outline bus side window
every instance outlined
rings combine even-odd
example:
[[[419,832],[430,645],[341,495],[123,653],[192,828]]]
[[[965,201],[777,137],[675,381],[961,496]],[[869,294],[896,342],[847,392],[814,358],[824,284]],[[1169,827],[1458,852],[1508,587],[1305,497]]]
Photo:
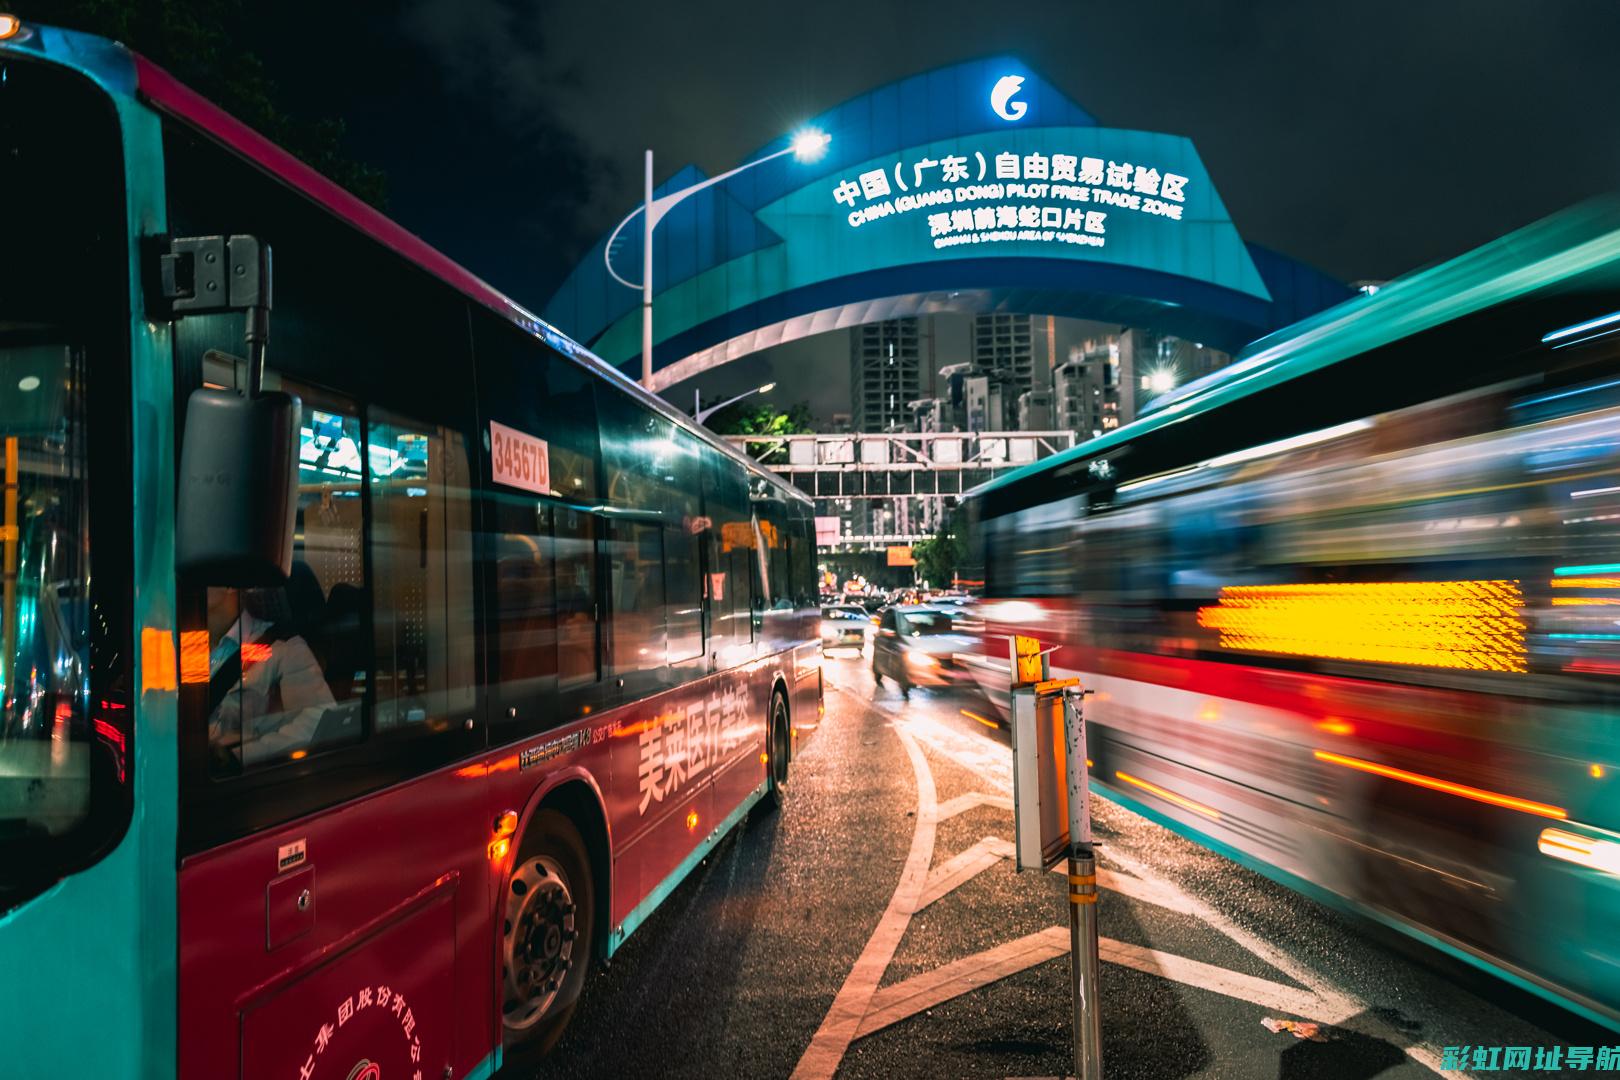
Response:
[[[551,533],[555,507],[542,499],[503,496],[495,500],[491,512],[495,522],[493,612],[494,621],[492,687],[502,714],[515,708],[514,718],[536,709],[522,710],[522,706],[554,689],[558,662],[556,570]]]
[[[668,661],[674,664],[701,657],[704,652],[703,597],[703,564],[701,546],[708,534],[709,522],[704,518],[701,479],[702,456],[697,442],[684,432],[677,431],[673,446],[675,451],[668,475],[676,479],[665,488],[667,522],[664,539],[666,601],[668,605]]]
[[[596,557],[597,518],[590,513],[570,508],[558,508],[554,516],[554,552],[559,690],[564,692],[594,685],[600,677],[598,650],[598,612]]]
[[[206,682],[210,773],[216,777],[238,774],[242,769],[300,759],[315,751],[358,741],[362,734],[361,713],[370,664],[364,640],[365,611],[362,504],[360,489],[361,431],[355,408],[324,399],[309,388],[288,386],[306,399],[305,425],[302,431],[293,569],[285,586],[249,589],[207,588],[206,655],[198,644],[187,650],[186,682]]]
[[[817,606],[819,590],[817,582],[816,554],[814,536],[813,508],[798,503],[790,504],[789,512],[792,525],[792,554],[795,589],[795,606],[799,608],[811,608]]]
[[[758,520],[764,575],[765,606],[775,610],[790,610],[796,606],[795,568],[791,550],[793,529],[790,508],[780,498],[757,499],[754,505]]]
[[[717,452],[708,451],[703,474],[705,511],[711,522],[714,560],[710,568],[708,589],[711,617],[711,654],[730,647],[751,644],[753,637],[750,610],[752,592],[750,563],[754,556],[754,534],[750,519],[745,475],[740,467]]]
[[[618,518],[609,520],[607,549],[611,602],[609,675],[621,678],[643,671],[662,668],[667,660],[664,615],[663,528],[657,523]]]
[[[374,612],[376,729],[383,733],[409,724],[443,730],[472,712],[474,699],[475,618],[472,603],[471,508],[468,459],[464,438],[458,432],[370,410],[368,483],[370,496],[372,574],[377,601]]]

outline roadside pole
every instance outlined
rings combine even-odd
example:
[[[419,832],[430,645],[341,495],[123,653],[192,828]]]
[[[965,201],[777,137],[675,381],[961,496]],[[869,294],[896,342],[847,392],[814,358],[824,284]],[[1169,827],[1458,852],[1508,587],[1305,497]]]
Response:
[[[1034,638],[1014,636],[1009,646],[1012,689],[1015,854],[1017,869],[1045,871],[1067,856],[1067,889],[1071,946],[1075,1080],[1101,1080],[1101,1039],[1096,867],[1091,829],[1088,769],[1083,703],[1086,692],[1075,678],[1051,679],[1048,655]]]
[[[1068,893],[1070,922],[1075,1067],[1077,1080],[1101,1080],[1101,1035],[1099,989],[1099,946],[1096,867],[1091,831],[1086,739],[1083,710],[1084,691],[1075,686],[1063,689],[1069,817]]]

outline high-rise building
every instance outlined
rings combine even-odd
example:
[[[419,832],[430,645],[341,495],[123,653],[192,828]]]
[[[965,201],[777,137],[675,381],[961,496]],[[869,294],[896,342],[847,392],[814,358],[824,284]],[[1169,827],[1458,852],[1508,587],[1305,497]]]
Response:
[[[891,430],[904,430],[910,417],[908,404],[920,397],[922,383],[919,318],[911,317],[866,324],[851,331],[851,366],[852,426],[856,432],[879,433]]]
[[[1046,355],[1049,322],[1046,318],[1020,314],[993,313],[974,316],[971,343],[971,362],[978,371],[999,376],[1010,401],[1014,401],[1028,390],[1048,387]],[[1041,363],[1035,362],[1038,351]]]
[[[1053,391],[1045,389],[1034,389],[1019,395],[1017,405],[1017,426],[1019,431],[1050,431],[1053,427]]]
[[[1008,393],[1009,386],[999,373],[979,371],[965,376],[963,382],[965,405],[965,430],[975,432],[1008,430],[1008,406],[1011,402]]]
[[[1111,337],[1100,340],[1091,340],[1071,349],[1069,359],[1054,370],[1052,413],[1059,428],[1078,432],[1085,436],[1094,436],[1117,427],[1121,422],[1121,340]]]

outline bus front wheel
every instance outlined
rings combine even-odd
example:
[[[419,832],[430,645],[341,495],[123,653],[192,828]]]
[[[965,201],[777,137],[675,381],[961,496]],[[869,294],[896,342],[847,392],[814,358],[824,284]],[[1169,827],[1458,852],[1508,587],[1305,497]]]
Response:
[[[541,810],[530,823],[506,888],[501,953],[501,994],[505,1055],[508,1060],[536,1060],[550,1051],[571,1019],[587,974],[594,941],[595,896],[588,855],[578,829],[568,817],[554,810]]]

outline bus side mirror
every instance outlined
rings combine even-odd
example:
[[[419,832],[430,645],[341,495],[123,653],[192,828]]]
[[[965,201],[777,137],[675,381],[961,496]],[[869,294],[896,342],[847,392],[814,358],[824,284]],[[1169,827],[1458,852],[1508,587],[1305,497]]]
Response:
[[[176,538],[176,571],[196,584],[226,587],[282,585],[291,569],[302,402],[294,395],[270,392],[247,398],[231,390],[199,389],[189,397],[181,456]]]

